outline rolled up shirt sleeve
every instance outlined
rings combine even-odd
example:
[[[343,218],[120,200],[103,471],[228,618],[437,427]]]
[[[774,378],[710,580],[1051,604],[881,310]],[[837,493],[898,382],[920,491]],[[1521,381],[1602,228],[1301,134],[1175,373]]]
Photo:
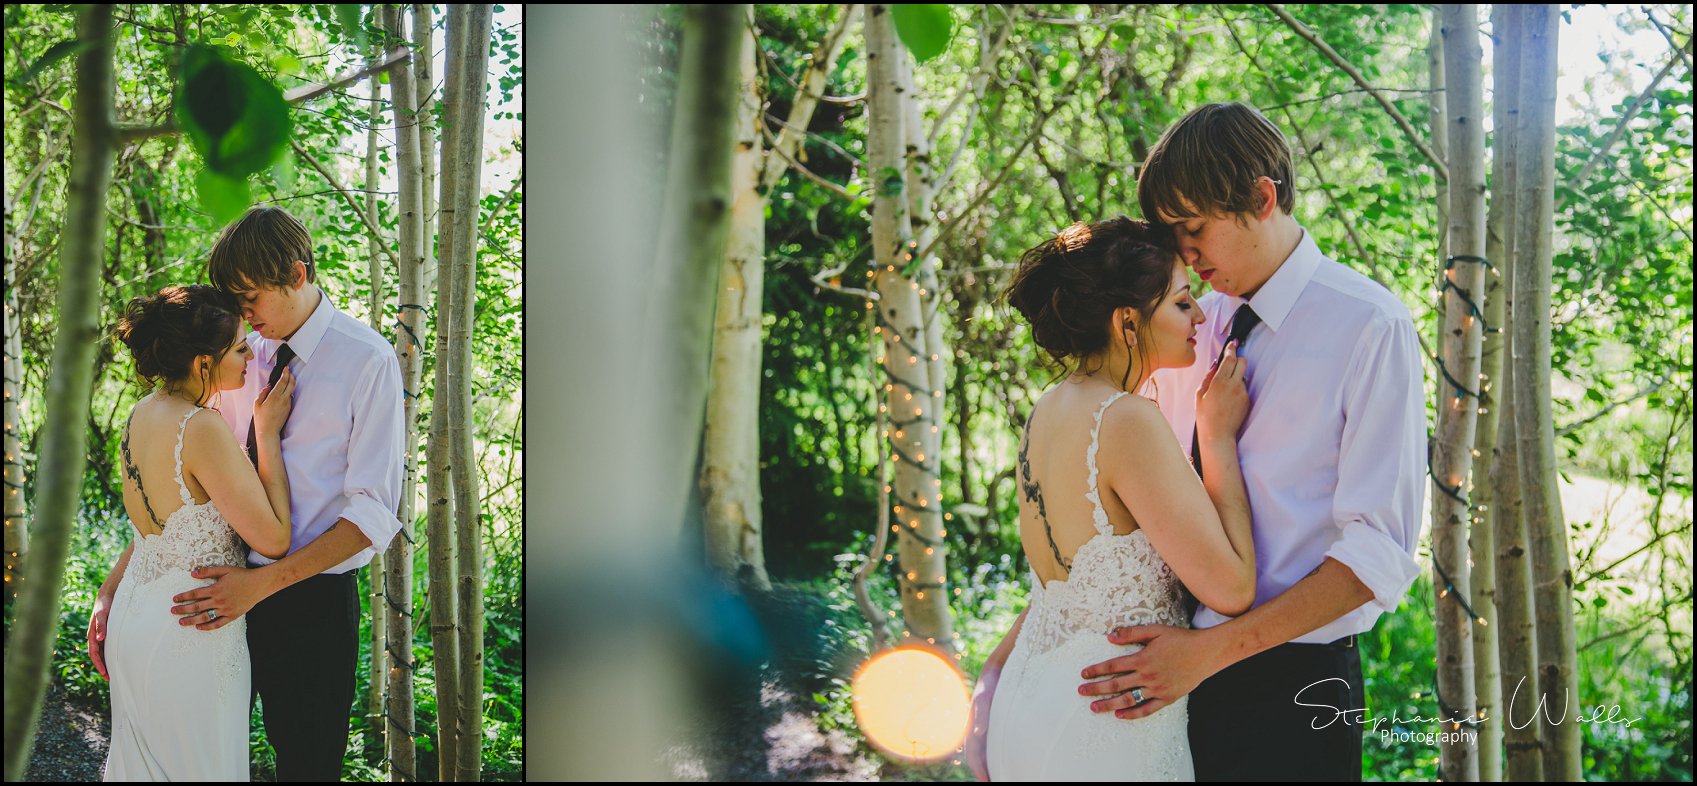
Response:
[[[342,505],[337,515],[354,523],[373,545],[367,550],[375,554],[385,549],[402,527],[397,515],[404,470],[404,406],[398,361],[391,355],[373,355],[362,382],[354,391],[352,427],[348,445],[348,465],[342,492]]]
[[[1369,602],[1385,613],[1394,611],[1421,571],[1414,558],[1421,529],[1421,510],[1426,483],[1426,420],[1423,380],[1418,341],[1412,321],[1405,317],[1380,319],[1365,330],[1356,345],[1345,381],[1343,402],[1345,423],[1340,444],[1338,482],[1334,498],[1333,519],[1341,534],[1325,555],[1346,564],[1375,597]]]

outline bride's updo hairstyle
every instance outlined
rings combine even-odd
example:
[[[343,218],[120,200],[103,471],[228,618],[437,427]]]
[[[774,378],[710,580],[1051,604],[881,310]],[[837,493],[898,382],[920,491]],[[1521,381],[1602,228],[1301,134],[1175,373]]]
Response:
[[[170,385],[188,378],[194,358],[203,355],[212,356],[214,367],[229,349],[241,319],[239,306],[233,297],[208,284],[170,285],[154,295],[134,298],[128,304],[112,332],[113,337],[125,344],[132,355],[145,392],[159,383]]]
[[[1004,297],[1031,325],[1035,342],[1061,366],[1063,373],[1070,373],[1071,365],[1105,350],[1110,340],[1124,341],[1110,334],[1113,311],[1129,306],[1142,315],[1135,327],[1138,343],[1148,347],[1147,318],[1168,293],[1171,286],[1176,248],[1169,227],[1121,217],[1093,223],[1077,222],[1025,252]]]

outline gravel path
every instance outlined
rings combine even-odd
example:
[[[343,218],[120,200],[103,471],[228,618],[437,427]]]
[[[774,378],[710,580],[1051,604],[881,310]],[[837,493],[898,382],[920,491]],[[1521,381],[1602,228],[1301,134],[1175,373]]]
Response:
[[[105,709],[85,706],[71,701],[57,685],[50,683],[46,694],[30,760],[25,775],[26,781],[79,782],[98,782],[101,778],[110,738],[109,716]]]

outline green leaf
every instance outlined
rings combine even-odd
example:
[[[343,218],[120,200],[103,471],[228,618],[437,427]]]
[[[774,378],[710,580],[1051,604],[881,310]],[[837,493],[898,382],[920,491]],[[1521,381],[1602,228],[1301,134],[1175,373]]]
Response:
[[[362,6],[358,4],[335,4],[335,9],[338,21],[342,28],[344,33],[350,36],[349,42],[357,49],[363,50],[366,45],[366,37],[364,28],[362,24]]]
[[[295,170],[292,156],[282,156],[272,167],[273,178],[279,191],[286,192],[292,191],[295,183]]]
[[[952,35],[953,23],[952,15],[947,4],[905,4],[889,6],[895,28],[899,37],[919,63],[923,63],[938,56],[945,51]]]
[[[251,67],[226,57],[219,49],[193,44],[183,53],[176,107],[177,121],[210,169],[225,176],[244,177],[269,167],[281,154],[290,135],[290,113],[280,91]]]
[[[250,204],[251,196],[246,177],[229,177],[205,168],[195,179],[201,209],[209,214],[218,225],[227,224],[241,216]]]
[[[11,81],[13,85],[20,86],[33,80],[37,75],[60,61],[86,51],[93,46],[95,42],[72,39],[60,42],[52,46]]]

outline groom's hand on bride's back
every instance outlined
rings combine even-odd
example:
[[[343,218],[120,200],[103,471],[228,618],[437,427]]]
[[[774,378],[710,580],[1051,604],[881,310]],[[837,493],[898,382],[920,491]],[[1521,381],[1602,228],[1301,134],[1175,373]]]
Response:
[[[1160,625],[1115,628],[1108,636],[1110,642],[1123,645],[1144,644],[1144,649],[1092,665],[1082,671],[1081,676],[1087,681],[1078,688],[1080,695],[1106,697],[1091,703],[1091,710],[1098,713],[1113,712],[1120,719],[1141,718],[1156,712],[1191,692],[1203,680],[1218,670],[1212,659],[1218,648],[1208,645],[1206,631]],[[1138,703],[1130,693],[1139,688],[1145,701]]]

